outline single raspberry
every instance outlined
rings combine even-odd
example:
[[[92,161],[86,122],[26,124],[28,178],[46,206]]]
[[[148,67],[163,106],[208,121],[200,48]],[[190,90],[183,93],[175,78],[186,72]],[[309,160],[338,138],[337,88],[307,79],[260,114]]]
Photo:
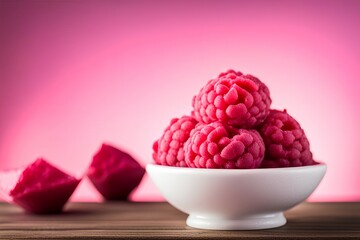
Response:
[[[185,159],[189,167],[204,168],[223,168],[230,169],[239,168],[243,169],[248,168],[255,168],[259,167],[264,156],[265,148],[264,143],[259,133],[255,130],[239,129],[228,126],[220,122],[215,122],[208,124],[198,124],[194,130],[192,130],[189,138],[185,145]]]
[[[136,159],[126,152],[108,144],[103,144],[97,153],[93,157],[91,164],[88,169],[87,174],[88,177],[95,187],[102,195],[106,200],[127,200],[132,192],[139,186],[145,173],[145,170]]]
[[[258,130],[263,138],[266,148],[265,157],[260,167],[268,168],[273,167],[291,167],[313,165],[317,163],[313,159],[308,140],[304,132],[299,123],[285,111],[270,110],[270,113],[263,124]]]
[[[245,75],[240,72],[237,72],[233,70],[229,70],[226,72],[221,74],[215,79],[210,80],[200,91],[199,94],[193,97],[192,104],[194,109],[192,113],[196,120],[203,123],[209,123],[219,121],[231,126],[243,128],[252,128],[262,123],[268,115],[271,102],[270,93],[268,87],[257,78],[251,75]]]
[[[160,139],[153,143],[153,158],[157,164],[164,165],[182,167],[188,167],[184,159],[184,151],[183,146],[187,139],[189,138],[190,132],[195,126],[197,122],[193,117],[189,116],[183,116],[180,118],[176,118],[172,119],[169,125],[165,130],[163,134]]]
[[[42,158],[40,158],[26,167],[22,172],[14,188],[8,193],[13,200],[13,202],[17,204],[29,213],[40,214],[47,214],[60,213],[66,203],[77,187],[81,180],[74,177],[64,172],[51,164]]]

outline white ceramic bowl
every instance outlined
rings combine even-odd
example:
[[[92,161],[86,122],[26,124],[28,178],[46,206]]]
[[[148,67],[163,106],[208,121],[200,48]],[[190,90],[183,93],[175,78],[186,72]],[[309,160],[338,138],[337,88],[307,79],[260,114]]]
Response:
[[[286,221],[283,212],[304,201],[316,188],[326,173],[326,164],[320,164],[312,166],[286,168],[248,169],[206,169],[173,167],[148,164],[146,169],[150,177],[168,202],[181,211],[190,214],[186,222],[188,226],[202,229],[225,230],[245,230],[275,228],[284,225]]]

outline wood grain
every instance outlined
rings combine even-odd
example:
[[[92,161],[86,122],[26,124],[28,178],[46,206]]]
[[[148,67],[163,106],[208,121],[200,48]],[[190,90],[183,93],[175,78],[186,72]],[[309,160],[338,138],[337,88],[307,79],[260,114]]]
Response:
[[[200,230],[186,226],[185,221],[187,216],[166,203],[157,203],[106,202],[102,203],[68,203],[65,213],[58,215],[46,215],[42,216],[25,214],[17,207],[4,203],[0,203],[0,239],[121,239],[234,239],[238,238],[247,239],[330,239],[360,239],[360,202],[346,203],[303,203],[285,213],[289,223],[282,227],[268,230],[244,231],[222,231]]]

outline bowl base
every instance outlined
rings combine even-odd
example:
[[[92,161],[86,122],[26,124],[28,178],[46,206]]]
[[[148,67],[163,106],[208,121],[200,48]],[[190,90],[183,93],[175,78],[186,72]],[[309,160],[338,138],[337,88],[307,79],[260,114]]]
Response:
[[[191,227],[200,229],[219,230],[247,230],[266,229],[279,227],[285,225],[286,219],[281,211],[277,213],[265,214],[256,215],[252,215],[236,219],[209,218],[203,216],[189,215],[186,221],[186,224]]]

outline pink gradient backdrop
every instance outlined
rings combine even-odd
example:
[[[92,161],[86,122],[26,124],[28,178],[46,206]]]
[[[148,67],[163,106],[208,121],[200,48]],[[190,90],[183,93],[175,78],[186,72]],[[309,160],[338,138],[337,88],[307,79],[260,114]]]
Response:
[[[129,151],[144,165],[151,161],[152,143],[161,133],[172,117],[178,117],[191,111],[191,99],[206,82],[222,71],[232,68],[255,75],[269,86],[273,101],[273,108],[285,108],[301,123],[309,138],[315,158],[328,164],[328,171],[322,183],[311,197],[310,201],[360,201],[360,160],[358,136],[360,132],[360,65],[360,1],[4,1],[0,2],[0,168],[5,169],[23,166],[42,156],[64,169],[76,174],[83,174],[93,155],[104,141]],[[133,200],[158,200],[162,198],[149,179],[146,177],[133,196]],[[83,181],[72,199],[76,201],[93,201],[101,199],[88,181]]]

